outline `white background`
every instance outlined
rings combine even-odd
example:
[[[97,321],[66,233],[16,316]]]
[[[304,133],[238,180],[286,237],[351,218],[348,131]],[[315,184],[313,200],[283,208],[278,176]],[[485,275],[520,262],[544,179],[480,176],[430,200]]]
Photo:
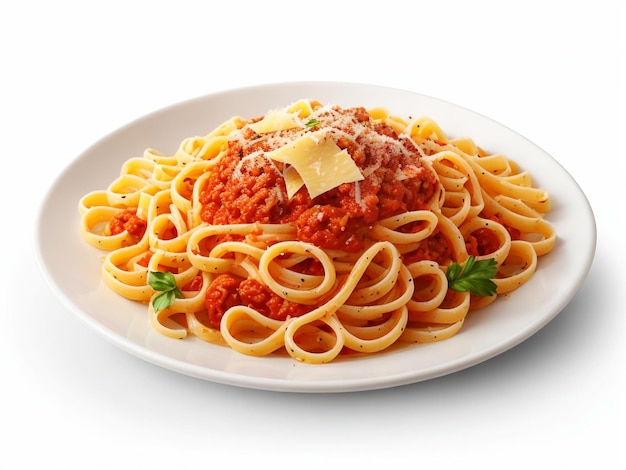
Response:
[[[0,143],[2,174],[2,306],[0,322],[0,468],[235,468],[263,464],[271,468],[391,468],[395,464],[412,464],[414,468],[616,468],[626,464],[623,448],[626,435],[626,314],[623,302],[625,248],[618,226],[625,209],[621,206],[625,151],[625,10],[618,1],[431,2],[390,0],[350,2],[315,0],[305,2],[267,1],[249,2],[4,2],[0,8]],[[38,207],[55,177],[89,145],[115,129],[153,110],[190,98],[235,87],[289,80],[357,81],[406,89],[448,100],[488,116],[526,136],[556,158],[580,184],[594,209],[599,232],[596,257],[586,282],[569,306],[550,324],[523,344],[488,362],[445,377],[394,389],[357,393],[308,395],[252,390],[210,383],[161,369],[115,348],[71,315],[52,294],[36,264],[33,239]]]

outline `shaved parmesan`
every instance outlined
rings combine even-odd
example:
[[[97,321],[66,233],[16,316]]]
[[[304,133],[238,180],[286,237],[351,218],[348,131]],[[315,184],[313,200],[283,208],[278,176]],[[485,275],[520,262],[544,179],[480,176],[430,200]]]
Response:
[[[258,134],[266,134],[277,131],[286,130],[305,127],[301,121],[297,114],[291,113],[283,109],[269,113],[259,121],[250,125],[249,127]]]
[[[298,173],[294,166],[288,166],[285,170],[283,175],[285,182],[288,198],[291,199],[295,194],[304,184],[303,180]]]
[[[294,103],[286,109],[288,112],[296,114],[301,118],[307,117],[311,115],[313,111],[312,107],[312,103],[308,100],[303,99]],[[315,102],[318,104],[320,103]]]
[[[332,138],[328,136],[326,130],[305,134],[297,140],[266,154],[271,159],[291,165],[295,170],[307,189],[311,198],[314,198],[345,183],[355,182],[365,179],[360,170],[348,152],[339,148]],[[286,184],[293,189],[297,187],[293,193],[300,187],[297,180],[286,171]]]

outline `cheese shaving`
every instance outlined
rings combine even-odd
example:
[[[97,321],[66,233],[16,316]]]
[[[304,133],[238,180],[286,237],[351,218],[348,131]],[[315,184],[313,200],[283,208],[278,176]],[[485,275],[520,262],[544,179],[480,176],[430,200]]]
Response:
[[[345,183],[349,183],[363,180],[364,176],[348,152],[339,148],[325,130],[305,134],[297,140],[266,154],[267,157],[273,160],[288,164],[293,168],[308,190],[310,197],[314,198]],[[284,175],[290,197],[302,186],[294,175],[293,170],[288,170]]]
[[[258,134],[266,134],[278,131],[294,129],[295,128],[303,128],[305,127],[298,115],[287,111],[288,110],[280,109],[267,114],[264,118],[257,122],[249,125],[249,127]]]

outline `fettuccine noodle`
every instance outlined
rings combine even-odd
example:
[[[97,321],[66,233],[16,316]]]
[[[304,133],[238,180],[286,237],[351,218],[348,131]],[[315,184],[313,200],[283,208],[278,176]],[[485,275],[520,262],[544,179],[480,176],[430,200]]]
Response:
[[[102,266],[102,280],[119,295],[146,304],[147,317],[157,331],[172,338],[198,337],[248,355],[265,356],[282,351],[303,362],[324,363],[355,353],[378,353],[399,342],[438,342],[459,333],[469,313],[520,287],[534,275],[539,257],[552,251],[557,234],[544,216],[550,211],[549,193],[534,186],[530,174],[501,154],[487,154],[470,138],[449,138],[431,118],[403,119],[382,109],[344,108],[305,99],[253,119],[231,118],[205,136],[185,139],[172,156],[148,148],[142,156],[128,159],[108,188],[87,193],[80,201],[81,232],[87,243],[106,252]],[[486,296],[451,290],[445,273],[451,263],[464,263],[470,256],[497,262],[496,294]],[[180,295],[156,311],[154,299],[160,293],[147,282],[152,272],[171,272]]]

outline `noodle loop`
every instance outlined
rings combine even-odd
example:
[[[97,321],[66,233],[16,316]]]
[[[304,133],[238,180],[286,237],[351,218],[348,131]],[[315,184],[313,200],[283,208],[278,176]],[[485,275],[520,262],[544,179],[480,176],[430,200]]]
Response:
[[[545,217],[552,206],[548,192],[533,185],[532,175],[501,154],[489,154],[468,137],[451,138],[429,117],[404,119],[383,109],[347,108],[302,100],[254,119],[231,118],[206,135],[186,138],[172,155],[147,148],[142,156],[128,159],[106,189],[86,193],[78,203],[81,234],[87,243],[105,252],[101,274],[105,285],[126,299],[146,303],[150,323],[159,333],[178,340],[190,335],[253,357],[284,353],[301,362],[320,364],[358,355],[378,353],[400,343],[443,341],[460,332],[470,311],[483,308],[526,283],[537,270],[540,258],[555,247],[557,233]],[[495,260],[494,291],[473,293],[454,290],[447,277],[469,259]],[[170,290],[152,281],[155,271],[168,275]]]

